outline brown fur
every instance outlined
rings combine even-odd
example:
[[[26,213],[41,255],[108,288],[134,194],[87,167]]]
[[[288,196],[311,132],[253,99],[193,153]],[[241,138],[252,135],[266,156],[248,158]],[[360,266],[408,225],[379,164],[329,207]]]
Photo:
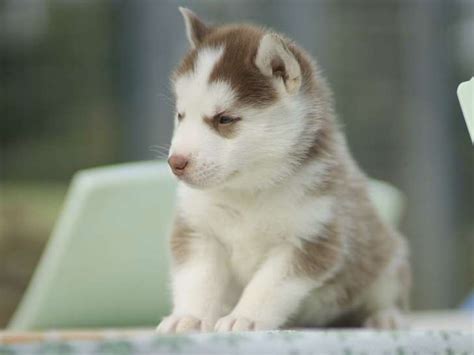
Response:
[[[205,116],[204,121],[207,125],[221,136],[225,138],[231,138],[235,137],[238,131],[238,125],[236,125],[238,118],[235,122],[227,124],[220,124],[218,123],[218,119],[214,117],[206,117]]]
[[[404,258],[407,248],[404,241],[392,228],[381,221],[368,196],[366,177],[351,163],[342,161],[337,156],[341,154],[334,135],[334,126],[329,123],[319,130],[314,142],[303,161],[303,165],[318,162],[326,165],[327,169],[326,178],[314,186],[309,193],[320,195],[335,196],[339,202],[335,209],[335,216],[331,225],[325,229],[321,235],[315,236],[314,242],[305,242],[300,250],[295,255],[295,272],[300,275],[317,279],[338,262],[343,262],[341,268],[323,287],[337,289],[335,302],[340,307],[348,311],[335,323],[360,325],[371,312],[373,305],[362,304],[354,308],[362,293],[376,281],[380,274],[394,258],[394,251],[402,250],[400,264],[395,271],[400,281],[402,291],[396,304],[402,309],[408,308],[408,291],[410,287],[410,271],[408,262]],[[351,215],[351,225],[338,225],[339,221],[345,221]],[[343,247],[341,239],[344,235],[347,241]],[[358,239],[351,242],[351,235]]]
[[[239,104],[256,105],[265,105],[273,103],[277,98],[276,90],[272,84],[271,79],[263,75],[254,63],[260,40],[264,32],[257,28],[248,26],[240,27],[227,26],[214,31],[207,37],[203,43],[204,46],[218,47],[223,45],[225,48],[224,53],[211,74],[209,81],[211,82],[223,80],[230,83],[233,89],[237,92]]]
[[[173,231],[170,238],[170,247],[173,261],[176,265],[183,264],[188,258],[191,252],[192,229],[184,223],[181,218],[177,217],[174,223]]]
[[[374,282],[380,273],[392,259],[396,244],[395,236],[387,226],[381,222],[369,199],[365,186],[365,178],[353,176],[345,180],[349,187],[338,186],[338,190],[347,195],[346,199],[350,199],[351,205],[338,209],[337,214],[353,214],[352,224],[345,227],[350,229],[343,234],[357,236],[357,240],[349,242],[344,266],[339,275],[329,282],[329,285],[338,286],[340,290],[337,302],[342,306],[348,306],[354,302],[355,298],[359,295]]]
[[[342,241],[337,230],[337,225],[330,225],[325,228],[323,233],[314,241],[303,241],[303,244],[301,248],[295,250],[293,269],[293,274],[298,277],[308,277],[317,279],[331,270],[340,260],[344,256],[340,253],[344,250],[341,245]]]
[[[196,16],[193,12],[189,10],[184,8],[179,8],[185,18],[188,26],[189,26],[190,31],[188,31],[188,35],[190,36],[190,40],[194,46],[198,46],[211,30],[211,28],[209,27]]]
[[[221,46],[225,48],[223,56],[216,65],[210,77],[210,82],[222,80],[229,82],[238,95],[239,104],[258,106],[271,104],[277,99],[278,95],[270,79],[262,74],[255,64],[255,59],[260,41],[265,31],[259,27],[240,25],[238,26],[211,27],[196,48],[188,52],[176,70],[173,76],[175,78],[193,71],[198,50],[203,47],[217,47]],[[286,44],[299,63],[301,70],[303,90],[309,93],[316,92],[318,88],[313,77],[313,65],[306,54],[285,38]],[[281,72],[285,69],[280,68],[275,75],[285,75]]]

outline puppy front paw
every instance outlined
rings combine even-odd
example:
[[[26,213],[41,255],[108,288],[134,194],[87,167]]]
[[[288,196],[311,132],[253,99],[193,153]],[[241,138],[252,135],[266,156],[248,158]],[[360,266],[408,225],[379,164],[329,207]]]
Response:
[[[267,322],[259,321],[236,315],[230,314],[230,315],[220,318],[217,322],[214,329],[217,332],[230,332],[245,331],[264,330],[275,329]]]
[[[172,314],[162,320],[156,329],[157,333],[162,334],[186,333],[191,332],[206,332],[212,330],[212,326],[209,322],[202,320],[190,315],[174,315]]]
[[[394,309],[387,309],[383,310],[380,310],[371,315],[365,320],[364,325],[365,327],[370,328],[385,330],[404,329],[406,325],[403,318],[401,314],[398,310]]]

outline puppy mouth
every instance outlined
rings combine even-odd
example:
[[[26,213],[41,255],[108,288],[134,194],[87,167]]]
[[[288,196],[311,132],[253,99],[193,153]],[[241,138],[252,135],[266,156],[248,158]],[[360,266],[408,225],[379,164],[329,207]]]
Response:
[[[191,177],[186,176],[182,176],[178,178],[180,179],[179,180],[184,183],[190,187],[198,189],[205,189],[216,186],[217,185],[221,183],[217,181],[213,181],[213,179],[209,178],[202,179],[198,179]]]
[[[225,184],[230,181],[238,175],[239,171],[235,170],[227,174],[219,174],[219,169],[217,167],[210,169],[202,169],[197,172],[187,172],[177,178],[184,183],[190,187],[198,189],[206,189],[219,187]]]
[[[203,164],[200,166],[195,166],[190,170],[183,173],[177,176],[179,180],[193,188],[205,188],[215,186],[221,184],[225,180],[223,176],[219,173],[220,168],[216,165],[210,164]]]

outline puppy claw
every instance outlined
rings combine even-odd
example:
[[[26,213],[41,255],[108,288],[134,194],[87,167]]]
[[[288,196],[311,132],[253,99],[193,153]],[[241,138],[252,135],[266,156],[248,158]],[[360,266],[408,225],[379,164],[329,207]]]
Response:
[[[404,324],[403,319],[401,314],[398,310],[394,309],[388,309],[384,310],[381,310],[373,314],[367,318],[364,324],[365,327],[370,328],[386,330],[392,330],[397,329],[404,328]]]
[[[262,322],[255,321],[245,317],[229,315],[218,320],[215,326],[215,332],[228,332],[249,331],[260,330],[273,329]]]
[[[187,315],[183,316],[171,315],[162,320],[156,329],[157,333],[162,334],[169,334],[208,331],[212,330],[212,327],[208,323],[197,318],[193,316]]]

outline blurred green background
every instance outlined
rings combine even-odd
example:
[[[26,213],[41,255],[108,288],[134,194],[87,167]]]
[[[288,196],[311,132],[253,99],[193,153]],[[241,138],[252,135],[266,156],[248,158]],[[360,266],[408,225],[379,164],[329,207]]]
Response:
[[[402,227],[412,246],[415,281],[413,304],[416,309],[458,307],[474,284],[474,153],[455,93],[458,84],[474,75],[474,0],[388,0],[240,1],[68,0],[0,0],[0,327],[6,324],[27,285],[59,211],[71,176],[77,170],[100,165],[157,158],[153,146],[165,146],[170,142],[173,108],[168,76],[187,48],[183,25],[177,6],[188,6],[210,22],[247,21],[273,27],[295,39],[316,57],[334,90],[339,115],[355,157],[370,176],[388,181],[402,190],[407,198],[407,208]]]

